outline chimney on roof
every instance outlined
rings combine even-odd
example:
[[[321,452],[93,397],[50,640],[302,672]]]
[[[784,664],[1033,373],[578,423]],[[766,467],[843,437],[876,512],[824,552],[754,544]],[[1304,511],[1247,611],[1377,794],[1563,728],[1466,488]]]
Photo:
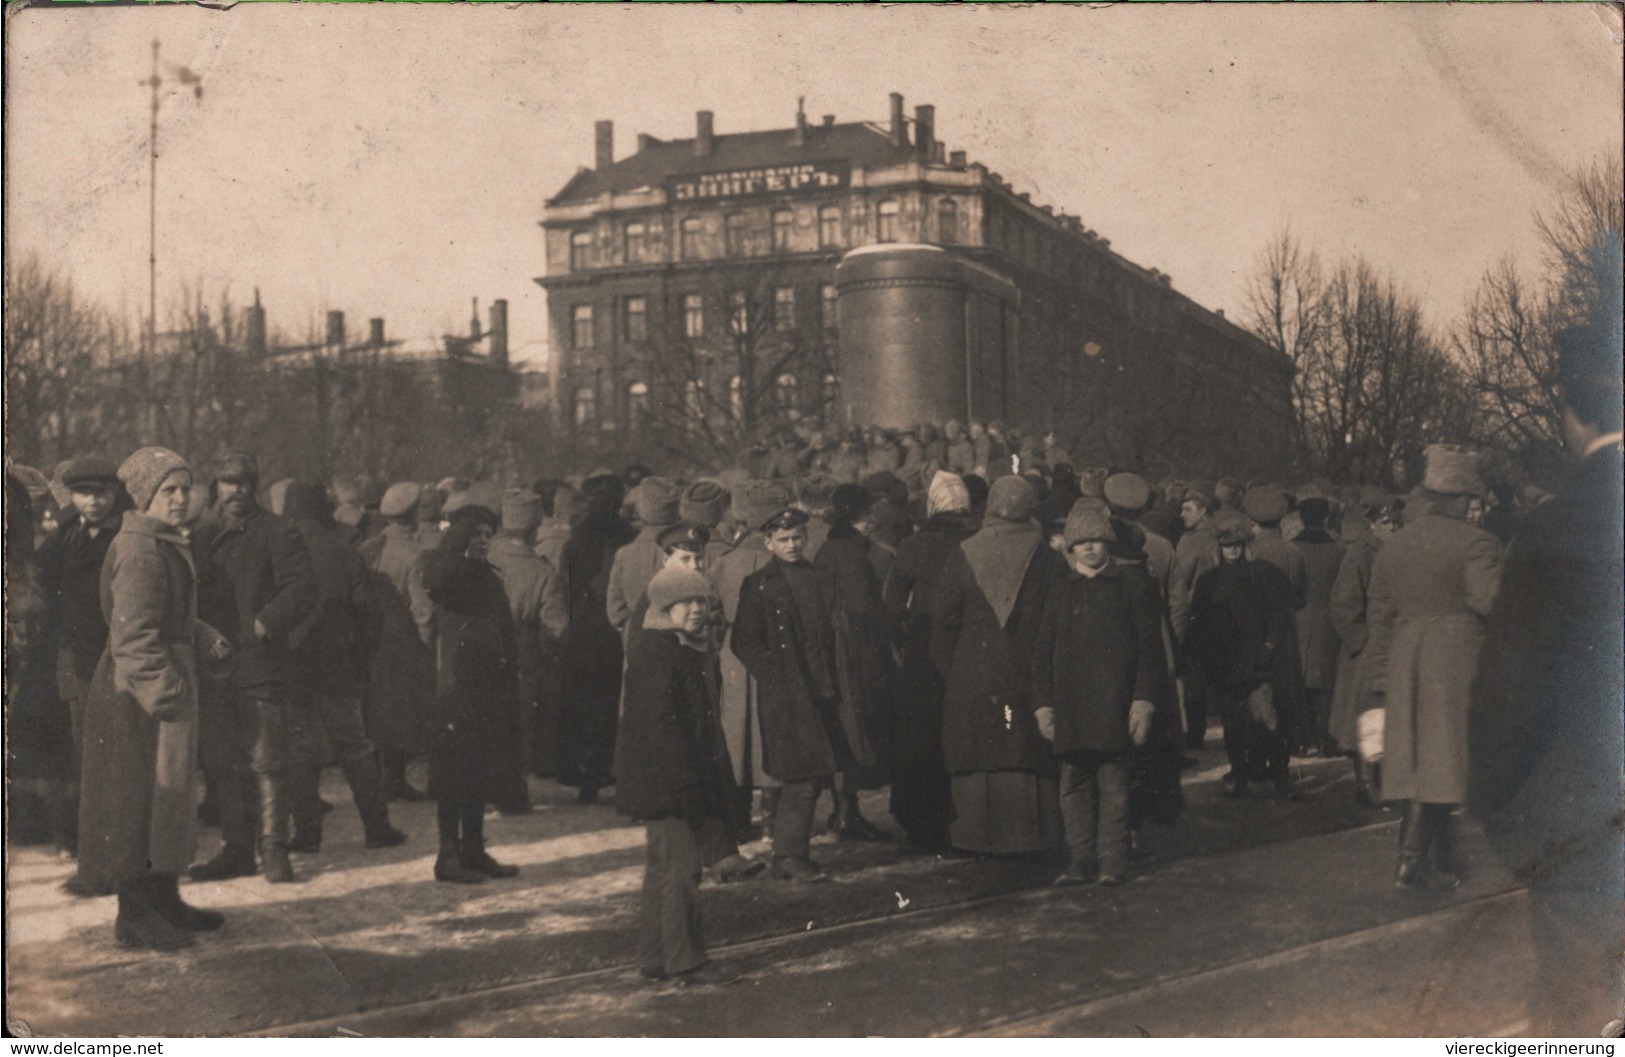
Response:
[[[254,302],[247,310],[246,325],[246,338],[247,350],[250,356],[263,358],[266,352],[266,314],[261,304],[259,291],[256,287]]]
[[[478,341],[481,336],[481,322],[478,309],[478,297],[472,299],[472,311],[470,331],[470,337],[472,341]]]
[[[326,345],[336,349],[343,349],[345,345],[345,327],[344,312],[337,310],[329,310],[326,316]]]
[[[935,152],[934,121],[934,105],[922,104],[915,107],[915,146],[928,162],[932,160]]]
[[[655,138],[651,135],[646,133],[639,133],[637,137],[637,152],[641,152],[649,148],[657,142]]]
[[[614,160],[613,139],[613,122],[609,120],[600,120],[595,123],[595,168],[601,172],[606,170],[613,165]]]
[[[834,126],[837,117],[833,114],[826,114],[822,116],[822,123],[825,128],[829,128]]]
[[[904,98],[901,93],[893,92],[890,96],[891,113],[890,122],[890,142],[895,147],[902,147],[907,145],[908,141],[906,125],[906,120],[904,116]]]
[[[804,107],[804,95],[798,98],[798,107],[796,115],[796,123],[793,144],[798,146],[803,145],[807,142],[808,123]]]
[[[698,156],[709,156],[714,150],[714,117],[713,112],[706,110],[697,111],[697,133],[694,145],[694,153]]]
[[[964,168],[967,160],[966,151],[953,151],[949,156],[949,163],[956,168]]]
[[[508,330],[508,302],[504,299],[495,299],[490,306],[490,323],[489,328],[490,344],[489,355],[492,363],[505,368],[509,365]]]
[[[376,317],[369,320],[369,346],[376,349],[385,346],[385,319]]]

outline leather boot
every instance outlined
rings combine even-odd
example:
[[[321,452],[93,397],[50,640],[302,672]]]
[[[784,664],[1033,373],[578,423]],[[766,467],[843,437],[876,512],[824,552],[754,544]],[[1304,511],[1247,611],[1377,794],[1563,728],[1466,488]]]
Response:
[[[437,858],[434,865],[434,876],[436,881],[461,884],[473,884],[482,883],[486,878],[484,873],[462,866],[460,841],[455,837],[442,837]]]
[[[861,815],[857,793],[837,793],[835,797],[836,805],[835,813],[831,820],[831,829],[840,841],[878,841],[883,839],[880,831]]]
[[[460,842],[460,863],[466,869],[477,871],[485,876],[493,878],[511,878],[519,873],[519,867],[501,863],[492,858],[486,849],[483,831],[483,805],[474,805],[473,809],[466,812],[462,819],[462,836]]]
[[[761,802],[763,819],[761,829],[762,835],[769,838],[772,834],[780,797],[780,787],[764,787],[761,792]]]
[[[1430,803],[1427,807],[1434,817],[1433,867],[1438,878],[1450,887],[1454,887],[1468,875],[1465,857],[1460,853],[1451,805]]]
[[[178,875],[165,873],[151,875],[148,889],[154,909],[174,926],[188,932],[212,931],[221,928],[225,917],[217,912],[197,908],[185,903],[178,890]]]
[[[403,750],[391,749],[382,751],[379,755],[381,760],[381,778],[386,799],[395,801],[416,802],[428,799],[427,795],[410,784],[407,777],[408,754]]]
[[[1398,867],[1396,871],[1395,886],[1403,888],[1417,888],[1426,887],[1429,879],[1428,855],[1433,839],[1433,814],[1427,810],[1429,805],[1413,800],[1407,803],[1405,816],[1402,822]]]
[[[171,923],[154,907],[148,879],[120,884],[118,892],[118,909],[115,925],[115,940],[120,947],[160,951],[173,951],[192,945],[193,941],[191,934]]]
[[[313,765],[300,764],[289,767],[285,778],[293,827],[293,837],[286,843],[289,852],[316,853],[321,849],[324,813],[319,792],[320,768]]]
[[[251,847],[240,847],[227,843],[212,859],[189,868],[188,875],[195,881],[216,881],[255,875],[256,870],[255,854]]]
[[[288,859],[289,806],[288,793],[288,781],[285,774],[257,774],[260,797],[260,850],[262,874],[269,883],[287,883],[293,880],[292,866]]]
[[[262,841],[260,849],[260,866],[261,874],[268,883],[276,884],[289,883],[295,879],[289,856],[287,845],[267,839]]]
[[[407,835],[390,824],[387,802],[382,777],[376,764],[371,756],[344,761],[343,768],[363,825],[366,847],[373,849],[397,846],[406,841]]]

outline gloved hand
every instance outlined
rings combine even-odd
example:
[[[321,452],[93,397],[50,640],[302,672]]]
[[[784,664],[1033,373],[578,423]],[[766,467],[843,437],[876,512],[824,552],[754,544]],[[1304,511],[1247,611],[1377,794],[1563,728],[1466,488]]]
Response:
[[[1148,741],[1151,730],[1152,719],[1155,710],[1152,702],[1145,700],[1134,700],[1131,705],[1128,720],[1128,728],[1132,742],[1137,746],[1144,746]]]
[[[1053,743],[1055,738],[1054,709],[1047,707],[1035,709],[1034,716],[1041,736],[1047,741]]]

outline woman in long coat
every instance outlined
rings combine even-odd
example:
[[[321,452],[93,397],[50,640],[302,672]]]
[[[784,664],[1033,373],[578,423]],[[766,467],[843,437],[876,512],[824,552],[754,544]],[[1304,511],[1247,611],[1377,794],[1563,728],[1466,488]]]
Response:
[[[1369,611],[1372,689],[1385,695],[1383,794],[1389,798],[1408,801],[1396,880],[1399,886],[1453,887],[1460,875],[1450,813],[1466,800],[1468,769],[1467,725],[1470,694],[1487,618],[1500,586],[1500,545],[1494,536],[1466,521],[1468,501],[1482,490],[1472,454],[1442,444],[1428,447],[1425,479],[1407,506],[1406,524],[1383,545],[1373,567]]]
[[[434,871],[437,880],[463,884],[516,875],[518,868],[496,862],[485,849],[483,828],[486,805],[513,803],[524,791],[524,764],[520,737],[517,635],[502,581],[485,559],[498,517],[486,507],[471,504],[454,512],[452,524],[425,559],[424,580],[436,608],[437,695],[431,711],[429,746],[429,796],[436,801],[440,845]]]
[[[948,822],[952,812],[951,782],[943,758],[942,731],[945,684],[931,657],[932,623],[930,607],[941,570],[952,553],[976,531],[969,518],[969,494],[958,476],[939,471],[930,482],[927,498],[927,519],[920,531],[902,541],[884,588],[884,598],[901,647],[901,674],[896,701],[890,811],[914,846],[932,851],[949,848]]]
[[[941,572],[932,606],[932,655],[948,686],[943,709],[943,756],[951,776],[954,816],[949,828],[953,847],[985,854],[1051,851],[1062,844],[1056,768],[1050,748],[1038,731],[1030,700],[1030,683],[1038,626],[1048,594],[1069,573],[1065,560],[1047,545],[1033,516],[1037,501],[1031,485],[1023,477],[1005,476],[990,489],[984,526],[950,555]]]
[[[190,864],[195,844],[199,647],[210,665],[225,664],[231,653],[221,636],[196,620],[196,573],[188,540],[178,531],[187,519],[192,472],[180,455],[153,446],[134,452],[117,471],[134,504],[110,547],[102,569],[101,590],[110,636],[88,692],[84,723],[84,774],[91,777],[81,794],[79,879],[91,890],[116,889],[119,898],[114,937],[121,946],[170,951],[191,944],[191,932],[218,928],[224,919],[219,914],[190,907],[179,898],[177,876]]]

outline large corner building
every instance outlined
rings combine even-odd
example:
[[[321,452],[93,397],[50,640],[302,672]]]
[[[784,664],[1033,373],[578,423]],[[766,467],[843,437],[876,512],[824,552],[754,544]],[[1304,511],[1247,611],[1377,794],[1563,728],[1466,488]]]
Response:
[[[938,140],[933,106],[918,106],[909,120],[901,95],[892,94],[890,123],[810,121],[800,112],[792,128],[718,135],[711,111],[699,111],[693,137],[666,141],[640,134],[634,154],[616,160],[612,123],[598,121],[595,165],[578,171],[545,205],[546,268],[555,420],[586,433],[632,440],[681,418],[727,421],[742,436],[783,420],[894,426],[953,418],[1002,421],[1029,430],[1058,429],[1090,463],[1170,467],[1191,472],[1281,473],[1290,451],[1291,364],[1249,333],[1177,292],[1166,274],[1124,259],[1078,218],[1032,202],[992,171]]]

